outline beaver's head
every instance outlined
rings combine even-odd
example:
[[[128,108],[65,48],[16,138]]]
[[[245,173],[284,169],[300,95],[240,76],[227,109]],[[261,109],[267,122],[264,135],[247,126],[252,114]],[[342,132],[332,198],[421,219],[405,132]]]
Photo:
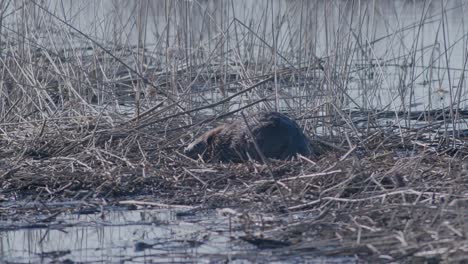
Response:
[[[188,145],[184,150],[185,155],[191,158],[195,158],[194,159],[198,158],[199,154],[201,156],[203,156],[203,153],[206,151],[208,144],[204,138],[200,137]]]
[[[199,137],[187,146],[184,150],[185,155],[189,157],[194,159],[198,159],[199,156],[205,159],[207,153],[208,155],[209,151],[213,149],[213,145],[216,138],[219,134],[224,128],[224,126],[220,126],[220,127],[215,128],[205,133]]]

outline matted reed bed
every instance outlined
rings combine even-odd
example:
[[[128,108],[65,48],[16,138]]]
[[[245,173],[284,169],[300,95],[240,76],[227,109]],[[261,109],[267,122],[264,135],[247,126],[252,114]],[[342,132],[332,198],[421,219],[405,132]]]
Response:
[[[242,223],[248,235],[244,239],[263,248],[279,247],[289,250],[334,256],[355,255],[358,259],[396,261],[412,258],[453,260],[463,256],[467,246],[464,234],[468,204],[468,174],[465,157],[468,151],[461,140],[455,143],[430,140],[417,135],[416,128],[403,137],[390,127],[379,127],[380,133],[372,133],[368,136],[350,137],[343,141],[321,138],[313,142],[324,153],[319,157],[300,157],[287,161],[271,160],[267,165],[256,162],[236,163],[206,163],[185,157],[182,148],[198,128],[193,127],[161,134],[149,126],[137,130],[134,123],[114,128],[99,124],[97,119],[89,118],[87,122],[74,122],[58,119],[35,125],[29,123],[3,126],[0,151],[1,193],[4,202],[22,199],[51,202],[69,200],[89,201],[102,197],[114,202],[136,195],[147,195],[145,199],[134,203],[142,205],[177,206],[182,205],[226,210],[233,219]],[[13,212],[4,207],[0,211],[2,217],[11,217]],[[163,124],[168,127],[174,126],[175,120]],[[269,219],[258,218],[259,214],[268,215]]]

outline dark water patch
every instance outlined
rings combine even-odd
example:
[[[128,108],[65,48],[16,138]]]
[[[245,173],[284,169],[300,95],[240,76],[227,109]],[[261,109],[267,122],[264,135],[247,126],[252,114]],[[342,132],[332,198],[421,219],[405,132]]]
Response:
[[[0,240],[0,262],[23,263],[48,263],[52,262],[67,263],[83,262],[88,263],[145,263],[150,261],[158,263],[164,262],[203,263],[221,262],[250,263],[284,262],[293,263],[311,262],[329,260],[308,254],[294,254],[287,249],[290,243],[265,239],[251,239],[243,230],[241,225],[229,217],[222,216],[214,210],[151,209],[145,210],[106,210],[96,213],[65,213],[58,215],[48,222],[35,223],[44,216],[31,216],[28,220],[0,222],[1,235]],[[337,258],[330,261],[344,264],[347,258]]]

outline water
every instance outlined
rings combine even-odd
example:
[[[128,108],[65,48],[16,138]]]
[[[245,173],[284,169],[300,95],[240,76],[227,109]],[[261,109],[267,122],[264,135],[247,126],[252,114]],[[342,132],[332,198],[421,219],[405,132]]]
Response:
[[[326,78],[333,81],[323,83],[319,91],[314,91],[315,83],[305,83],[295,87],[291,94],[282,94],[284,106],[293,102],[312,108],[317,102],[303,102],[285,99],[290,95],[301,96],[307,91],[312,91],[314,96],[332,97],[337,94],[347,93],[350,98],[344,97],[343,107],[352,108],[380,108],[421,110],[439,108],[455,104],[463,108],[467,107],[468,95],[464,79],[467,43],[467,24],[468,2],[461,0],[435,1],[424,0],[412,1],[403,0],[325,1],[280,0],[266,1],[247,0],[231,1],[142,1],[120,0],[78,1],[48,1],[45,7],[57,17],[49,16],[50,20],[32,16],[29,21],[38,27],[36,42],[45,47],[96,46],[88,39],[84,38],[68,27],[66,22],[105,47],[119,46],[128,48],[143,42],[154,65],[160,65],[162,69],[180,67],[186,64],[195,65],[215,64],[203,70],[208,71],[226,70],[224,64],[231,70],[247,77],[239,63],[257,64],[269,72],[276,68],[310,66],[318,58],[323,58],[331,70]],[[65,30],[74,33],[69,37],[50,38],[50,32]],[[128,63],[136,67],[132,58]],[[271,53],[272,48],[276,49],[276,54]],[[272,55],[277,59],[273,64]],[[7,15],[7,20],[15,17]]]
[[[54,220],[50,222],[41,222],[48,227],[36,225],[37,219],[45,218],[39,215],[32,215],[21,221],[8,221],[0,222],[0,256],[0,262],[21,263],[77,262],[96,263],[144,263],[148,262],[163,263],[213,263],[229,261],[235,263],[267,263],[271,262],[284,263],[322,262],[345,263],[351,258],[328,258],[314,254],[303,254],[292,253],[285,249],[260,250],[255,246],[239,239],[245,233],[235,219],[220,215],[214,210],[187,211],[163,209],[133,210],[125,210],[114,208],[112,210],[106,209],[103,213],[85,214],[73,214],[67,213],[61,214]]]
[[[66,214],[50,224],[48,228],[21,228],[14,230],[2,232],[1,241],[1,260],[15,262],[36,262],[56,260],[64,261],[68,259],[73,261],[115,263],[123,260],[133,262],[138,262],[152,259],[162,262],[182,262],[197,259],[200,255],[207,259],[217,259],[219,254],[226,252],[221,258],[227,257],[254,248],[247,245],[238,245],[230,240],[230,236],[236,233],[229,233],[227,219],[217,216],[215,212],[205,214],[199,214],[195,217],[177,217],[177,211],[167,210],[137,210],[133,211],[107,211],[102,214],[77,215],[71,214]],[[10,226],[6,224],[4,228]]]

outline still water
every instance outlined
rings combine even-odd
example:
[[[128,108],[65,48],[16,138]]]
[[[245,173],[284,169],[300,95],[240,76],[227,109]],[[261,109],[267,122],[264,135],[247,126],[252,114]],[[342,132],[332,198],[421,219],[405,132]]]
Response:
[[[71,47],[75,46],[96,47],[88,38],[79,37],[78,30],[105,47],[127,47],[144,46],[155,65],[164,69],[182,65],[191,66],[214,64],[220,67],[208,67],[203,70],[218,70],[232,72],[246,78],[270,73],[276,69],[312,67],[318,58],[322,59],[327,70],[318,92],[314,93],[313,97],[324,96],[323,102],[346,94],[340,107],[349,108],[369,108],[403,110],[409,109],[418,110],[442,108],[451,105],[466,109],[468,97],[465,80],[468,34],[467,22],[468,2],[463,0],[432,1],[428,0],[396,0],[328,1],[282,0],[260,1],[255,0],[149,1],[111,0],[87,1],[64,0],[60,1],[46,1],[43,6],[55,16],[32,16],[28,18],[37,28],[35,40],[45,47]],[[314,90],[318,83],[310,82],[301,83],[296,80],[299,89],[291,92],[295,95],[303,94],[301,89]],[[50,38],[50,32],[58,32],[59,37]],[[4,18],[14,24],[14,15]],[[114,53],[119,57],[121,51],[117,49]],[[68,37],[62,33],[71,31]],[[253,69],[246,65],[258,65]],[[285,98],[292,94],[280,94]],[[302,75],[309,77],[310,71]],[[312,107],[321,102],[313,102]]]
[[[101,214],[80,215],[66,214],[52,223],[46,228],[23,228],[2,232],[1,241],[1,260],[15,262],[48,262],[53,260],[60,261],[70,260],[75,261],[113,263],[122,261],[135,262],[143,262],[147,259],[154,259],[160,262],[181,262],[203,256],[216,259],[216,252],[231,252],[235,254],[240,247],[230,243],[228,230],[226,230],[225,219],[212,217],[214,215],[200,216],[194,221],[177,218],[177,212],[168,210],[138,210],[134,211],[111,211]],[[13,226],[5,224],[4,228]]]
[[[244,263],[324,263],[347,263],[352,257],[327,258],[317,254],[290,252],[286,249],[259,249],[255,246],[239,239],[245,232],[234,218],[224,216],[213,210],[188,211],[163,209],[131,210],[114,209],[101,212],[83,215],[66,213],[60,215],[54,220],[49,222],[35,223],[41,216],[30,216],[29,220],[0,222],[0,263],[48,263],[52,262],[67,263],[83,262],[90,263],[215,263],[221,262]]]

